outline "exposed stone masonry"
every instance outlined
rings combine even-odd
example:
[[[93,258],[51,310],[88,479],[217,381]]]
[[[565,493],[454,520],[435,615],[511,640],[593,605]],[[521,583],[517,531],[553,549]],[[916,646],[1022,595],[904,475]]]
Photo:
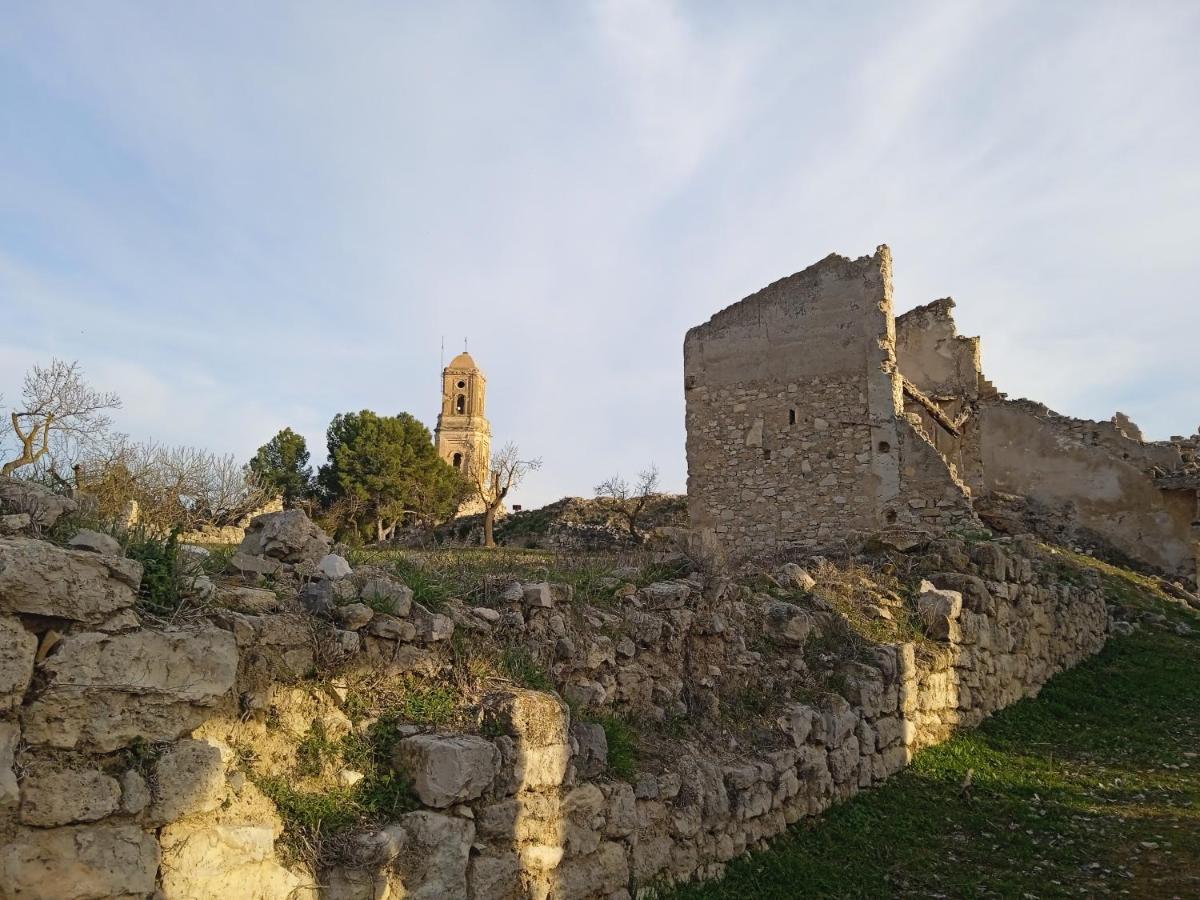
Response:
[[[129,615],[129,561],[92,554],[103,577],[65,603],[38,602],[36,616],[25,613],[29,597],[44,596],[79,553],[21,536],[0,543],[0,568],[10,576],[0,588],[0,691],[0,823],[0,895],[27,898],[241,898],[559,898],[628,900],[649,883],[716,876],[733,857],[901,769],[916,751],[1039,689],[1050,676],[1102,647],[1109,618],[1096,580],[1061,581],[1056,566],[1032,541],[966,543],[953,537],[934,541],[919,560],[925,578],[914,608],[935,643],[877,643],[867,655],[837,662],[842,688],[813,702],[781,701],[752,744],[677,743],[626,781],[605,774],[606,733],[587,718],[610,711],[641,721],[718,718],[742,686],[766,685],[781,699],[813,674],[807,643],[838,626],[819,581],[793,563],[781,567],[770,595],[723,576],[699,576],[615,589],[616,605],[603,608],[574,600],[569,586],[547,583],[511,584],[486,608],[452,602],[435,614],[414,601],[409,588],[367,570],[352,574],[334,558],[300,558],[323,550],[306,521],[279,513],[256,526],[246,545],[268,534],[280,581],[308,571],[301,599],[314,613],[276,611],[258,588],[219,587],[220,606],[185,625],[141,624]],[[420,808],[352,837],[342,862],[315,870],[282,861],[274,849],[283,821],[253,778],[295,765],[298,743],[319,724],[323,738],[336,740],[354,729],[338,693],[310,676],[334,660],[343,678],[436,677],[451,665],[455,633],[507,642],[548,663],[554,682],[582,713],[577,721],[558,694],[499,686],[481,700],[478,734],[448,734],[408,725],[394,763],[411,780]],[[881,588],[873,594],[881,622],[900,614],[905,601]],[[253,764],[233,748],[253,748]]]
[[[690,518],[706,551],[731,561],[782,548],[814,549],[842,545],[891,526],[940,530],[975,522],[967,491],[917,422],[904,415],[902,378],[897,368],[891,289],[891,256],[884,246],[874,256],[851,260],[835,255],[724,310],[687,333],[684,350],[687,414]]]

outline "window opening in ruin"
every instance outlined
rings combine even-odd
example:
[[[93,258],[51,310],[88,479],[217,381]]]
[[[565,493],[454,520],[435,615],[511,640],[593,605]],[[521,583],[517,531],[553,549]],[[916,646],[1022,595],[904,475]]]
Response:
[[[766,461],[771,459],[772,451],[769,449],[763,449],[763,457]]]
[[[455,407],[457,413],[461,414],[465,412],[465,396],[461,394],[457,396]]]
[[[891,449],[890,443],[886,441],[880,441],[878,444],[878,449],[880,453],[889,453]]]
[[[456,468],[461,468],[462,458],[462,454],[458,452],[454,453],[452,458],[453,462],[453,466]]]
[[[788,415],[789,425],[796,425],[796,409],[790,409]]]
[[[896,511],[892,509],[888,509],[885,514],[885,519],[888,524],[892,524],[896,522],[898,517]]]

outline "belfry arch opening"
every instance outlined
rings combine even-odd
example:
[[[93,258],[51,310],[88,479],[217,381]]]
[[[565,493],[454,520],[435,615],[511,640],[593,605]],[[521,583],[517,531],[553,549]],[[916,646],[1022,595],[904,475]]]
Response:
[[[463,454],[459,452],[455,452],[452,457],[452,463],[455,469],[461,469],[463,458]]]
[[[455,412],[460,415],[465,413],[465,394],[458,394],[455,401]]]

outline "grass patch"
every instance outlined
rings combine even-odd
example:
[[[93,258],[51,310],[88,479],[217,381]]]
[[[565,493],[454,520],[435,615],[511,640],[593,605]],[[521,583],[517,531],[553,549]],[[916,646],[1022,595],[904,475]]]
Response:
[[[632,782],[636,776],[637,764],[639,756],[637,733],[632,725],[622,717],[610,713],[587,718],[587,720],[600,724],[604,731],[607,744],[607,770],[610,775],[626,781]]]
[[[295,775],[304,776],[328,775],[332,769],[345,767],[361,773],[364,777],[352,786],[327,786],[321,790],[302,790],[297,788],[293,776],[276,775],[255,777],[255,783],[277,806],[284,823],[284,843],[291,857],[316,865],[327,865],[338,859],[340,835],[389,821],[418,807],[410,780],[404,773],[395,771],[392,762],[396,745],[403,736],[399,727],[403,714],[395,713],[382,717],[363,732],[353,731],[337,739],[330,738],[321,722],[316,722],[298,745]]]
[[[733,862],[723,880],[666,893],[677,900],[714,900],[732,898],[1012,897],[1188,897],[1200,895],[1200,757],[1200,638],[1157,627],[1112,640],[1101,654],[1050,681],[1037,699],[1023,701],[992,717],[980,727],[920,753],[912,766],[881,787],[790,829],[767,850]],[[1103,572],[1108,590],[1130,591],[1138,604],[1153,609],[1155,601],[1140,577],[1090,559],[1083,564]],[[973,786],[963,789],[970,771]]]
[[[436,728],[448,726],[460,717],[461,693],[452,685],[423,679],[408,675],[399,679],[354,686],[347,695],[344,708],[351,720],[357,722],[371,715],[377,715],[380,721],[401,721],[413,725]]]
[[[502,673],[516,683],[531,689],[543,691],[554,691],[554,682],[544,667],[525,647],[514,645],[504,649],[500,659],[500,669]]]
[[[501,547],[490,550],[463,548],[429,551],[390,549],[363,549],[351,551],[348,558],[353,566],[376,565],[388,569],[412,589],[417,602],[436,610],[454,597],[470,605],[498,606],[501,592],[513,581],[524,583],[546,581],[572,586],[576,602],[609,603],[613,596],[612,572],[624,566],[631,566],[639,570],[638,586],[680,575],[680,568],[651,562],[651,557],[642,550],[631,550],[623,553],[599,552],[558,552]]]

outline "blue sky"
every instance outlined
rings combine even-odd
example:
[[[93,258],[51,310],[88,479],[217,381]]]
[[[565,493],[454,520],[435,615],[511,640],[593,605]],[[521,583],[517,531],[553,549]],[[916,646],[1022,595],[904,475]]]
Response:
[[[452,356],[465,337],[487,375],[494,436],[545,460],[516,502],[543,503],[656,461],[669,489],[684,488],[682,346],[684,330],[744,296],[835,251],[854,257],[892,245],[898,310],[953,295],[961,332],[982,335],[985,371],[1000,389],[1082,417],[1107,418],[1119,407],[1154,437],[1193,432],[1200,420],[1196,346],[1200,328],[1200,7],[1191,2],[695,3],[648,2],[548,3],[0,3],[0,391],[12,397],[28,364],[55,356],[80,360],[93,383],[125,398],[117,425],[133,435],[248,455],[283,425],[302,431],[319,461],[328,419],[341,410],[409,411],[434,426],[441,338]]]

